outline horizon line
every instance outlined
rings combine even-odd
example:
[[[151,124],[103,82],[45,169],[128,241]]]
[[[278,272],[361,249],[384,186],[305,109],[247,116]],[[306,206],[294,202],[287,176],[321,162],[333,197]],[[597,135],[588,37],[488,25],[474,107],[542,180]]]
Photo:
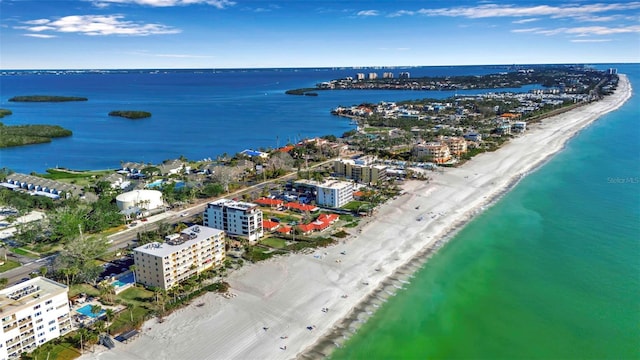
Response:
[[[398,68],[438,67],[460,67],[483,66],[499,66],[503,67],[510,66],[529,66],[552,65],[604,65],[608,64],[615,65],[625,65],[640,64],[640,62],[562,62],[560,63],[514,63],[492,64],[463,64],[415,65],[362,65],[340,66],[303,66],[297,67],[293,66],[271,67],[185,67],[165,68],[161,67],[119,68],[35,68],[13,69],[4,69],[0,68],[0,72],[15,71],[112,71],[116,70],[120,71],[147,70],[255,70],[278,69],[345,69]]]

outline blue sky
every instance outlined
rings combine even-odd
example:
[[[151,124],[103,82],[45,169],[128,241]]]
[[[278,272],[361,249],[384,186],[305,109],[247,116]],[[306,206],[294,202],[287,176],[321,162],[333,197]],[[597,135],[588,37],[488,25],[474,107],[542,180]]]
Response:
[[[640,62],[640,1],[597,1],[563,0],[531,1],[524,0],[496,1],[345,0],[341,1],[284,0],[270,1],[212,0],[0,0],[0,69],[194,68],[227,68],[440,65]]]

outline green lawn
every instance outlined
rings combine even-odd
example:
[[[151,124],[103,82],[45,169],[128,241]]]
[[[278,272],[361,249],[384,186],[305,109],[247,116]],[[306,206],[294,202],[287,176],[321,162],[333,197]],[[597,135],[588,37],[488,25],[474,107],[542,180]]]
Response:
[[[276,238],[267,238],[262,240],[261,239],[260,243],[273,248],[279,248],[277,249],[283,248],[286,246],[286,242],[284,239]]]
[[[19,255],[20,255],[36,259],[39,259],[40,257],[39,255],[29,251],[25,249],[19,248],[12,248],[11,251]]]
[[[46,347],[42,347],[38,348],[31,353],[32,358],[35,359],[63,360],[69,360],[78,358],[80,354],[79,350],[74,347],[71,343],[63,341],[59,344],[52,346],[50,350],[47,351]]]
[[[353,211],[355,211],[359,209],[359,208],[364,209],[371,207],[371,204],[368,202],[359,201],[353,200],[341,208],[343,209]]]
[[[11,260],[7,260],[3,265],[0,265],[0,273],[7,271],[14,268],[20,267],[21,264],[19,262]]]
[[[128,289],[117,295],[116,297],[122,300],[127,303],[131,303],[137,306],[147,307],[151,307],[154,300],[154,293],[140,286],[136,286]]]
[[[99,290],[92,286],[88,284],[75,284],[70,286],[69,293],[68,297],[73,297],[81,293],[83,293],[92,296],[99,296]]]

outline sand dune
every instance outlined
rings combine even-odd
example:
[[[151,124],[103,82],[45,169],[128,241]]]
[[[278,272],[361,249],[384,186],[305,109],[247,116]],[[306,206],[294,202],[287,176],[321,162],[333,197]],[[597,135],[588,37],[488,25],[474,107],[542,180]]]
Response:
[[[381,207],[375,215],[360,226],[361,232],[340,244],[308,254],[297,254],[248,265],[230,275],[228,279],[235,297],[227,299],[217,294],[207,294],[197,302],[205,302],[204,307],[191,306],[173,313],[162,324],[153,319],[145,324],[140,338],[128,344],[118,344],[114,350],[100,350],[84,355],[81,359],[270,359],[317,358],[327,353],[352,333],[388,298],[411,280],[411,275],[439,247],[462,226],[515,185],[518,181],[559,151],[574,134],[602,115],[618,108],[631,96],[630,84],[625,76],[621,75],[618,89],[615,94],[597,102],[545,120],[495,152],[482,154],[460,167],[434,174],[431,183],[411,181],[404,185],[405,194]]]

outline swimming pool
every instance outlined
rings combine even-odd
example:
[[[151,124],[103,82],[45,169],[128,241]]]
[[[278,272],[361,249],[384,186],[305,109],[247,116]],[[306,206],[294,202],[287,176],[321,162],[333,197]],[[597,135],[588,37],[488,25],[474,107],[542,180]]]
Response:
[[[76,310],[79,313],[86,316],[93,318],[97,318],[101,316],[106,312],[103,308],[98,314],[94,314],[91,310],[92,306],[92,304],[88,304]]]
[[[164,180],[156,180],[146,185],[146,188],[156,188],[161,187],[164,182]]]
[[[134,277],[133,273],[129,273],[119,278],[113,282],[111,284],[117,288],[123,287],[134,283]]]

